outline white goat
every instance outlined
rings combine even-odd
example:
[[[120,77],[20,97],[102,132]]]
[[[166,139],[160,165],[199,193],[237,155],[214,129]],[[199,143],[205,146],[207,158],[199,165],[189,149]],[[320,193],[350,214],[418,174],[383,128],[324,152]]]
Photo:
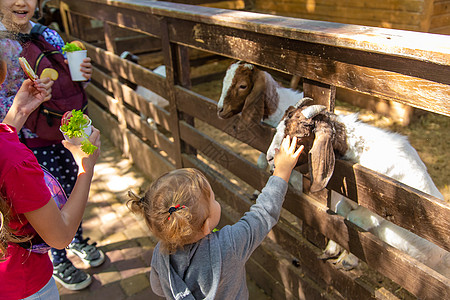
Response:
[[[242,112],[241,119],[246,125],[250,122],[262,122],[272,127],[276,127],[282,118],[285,111],[289,106],[293,105],[303,98],[303,93],[289,88],[286,88],[277,83],[270,74],[255,67],[254,65],[240,61],[229,65],[223,81],[222,92],[218,104],[218,117],[226,119]],[[302,178],[301,174],[297,172],[293,172],[290,183],[299,188],[302,183]],[[268,164],[265,156],[262,152],[257,161],[257,166],[261,169],[266,169]]]
[[[357,115],[336,115],[326,111],[325,106],[317,105],[305,106],[306,101],[301,101],[295,106],[288,109],[283,120],[278,124],[277,131],[267,152],[267,159],[273,169],[273,160],[275,153],[285,135],[298,138],[298,143],[306,147],[298,160],[300,164],[308,162],[311,176],[311,191],[316,192],[325,188],[334,171],[335,154],[345,159],[350,160],[438,198],[443,199],[442,195],[434,184],[418,154],[405,137],[358,121]],[[331,195],[332,209],[363,229],[371,232],[390,245],[401,250],[446,276],[450,276],[450,253],[430,242],[384,219],[367,209],[333,191]],[[355,256],[344,251],[336,261],[338,265],[348,269],[354,268],[358,264],[358,260]],[[328,258],[338,256],[343,249],[331,239],[321,258]]]

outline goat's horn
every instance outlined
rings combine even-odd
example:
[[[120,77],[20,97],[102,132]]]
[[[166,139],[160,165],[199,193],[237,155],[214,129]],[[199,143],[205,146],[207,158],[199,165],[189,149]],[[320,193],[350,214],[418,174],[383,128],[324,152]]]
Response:
[[[296,108],[297,108],[303,105],[308,102],[312,102],[313,100],[312,98],[308,97],[304,97],[304,98],[298,101],[294,106]]]
[[[312,105],[302,110],[302,114],[308,119],[312,118],[316,116],[323,111],[326,110],[326,106],[320,105]]]

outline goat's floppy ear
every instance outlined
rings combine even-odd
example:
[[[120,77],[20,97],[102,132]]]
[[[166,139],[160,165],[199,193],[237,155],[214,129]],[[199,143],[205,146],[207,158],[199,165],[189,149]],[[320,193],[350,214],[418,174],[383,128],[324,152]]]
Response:
[[[266,87],[266,82],[265,77],[263,72],[255,68],[254,71],[255,72],[253,78],[254,84],[252,90],[246,98],[244,106],[243,105],[241,120],[247,124],[254,122],[260,123],[264,113],[264,94]]]
[[[331,128],[325,128],[316,132],[314,141],[313,146],[309,152],[309,165],[311,180],[311,184],[310,191],[315,192],[319,191],[325,188],[329,181],[333,173],[335,165],[335,157],[332,142],[332,133]]]

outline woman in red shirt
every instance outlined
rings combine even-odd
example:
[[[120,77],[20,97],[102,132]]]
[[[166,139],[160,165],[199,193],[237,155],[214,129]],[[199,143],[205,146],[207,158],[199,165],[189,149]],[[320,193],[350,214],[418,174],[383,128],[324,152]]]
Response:
[[[87,201],[95,164],[99,154],[99,149],[91,155],[85,154],[79,147],[64,141],[64,145],[73,155],[79,167],[77,179],[74,189],[67,202],[60,211],[57,206],[55,201],[51,201],[51,195],[45,183],[43,172],[32,152],[24,145],[19,142],[17,132],[23,125],[30,113],[42,103],[51,98],[51,87],[54,83],[49,79],[32,81],[28,79],[24,83],[16,95],[13,104],[0,127],[0,299],[20,299],[24,298],[33,299],[40,296],[44,299],[60,299],[52,274],[53,267],[48,254],[37,254],[18,245],[16,237],[28,237],[39,236],[49,245],[54,248],[63,249],[71,242],[81,220]],[[4,50],[0,48],[0,84],[4,81],[6,71],[5,55]],[[95,146],[100,147],[100,135],[98,130],[94,128],[90,140]]]

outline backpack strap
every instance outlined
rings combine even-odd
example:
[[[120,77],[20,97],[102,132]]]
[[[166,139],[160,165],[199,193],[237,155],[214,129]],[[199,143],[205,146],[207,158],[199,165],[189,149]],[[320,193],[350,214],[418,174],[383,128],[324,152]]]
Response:
[[[42,59],[46,56],[55,54],[59,54],[61,53],[57,50],[52,50],[54,51],[45,51],[41,53],[40,54],[37,59],[36,62],[34,70],[35,73],[37,74],[39,66],[40,63]]]
[[[49,28],[48,27],[44,25],[39,23],[35,23],[30,32],[30,36],[38,41],[40,36],[43,36],[44,31]],[[37,73],[40,62],[44,56],[61,53],[57,50],[53,50],[55,51],[45,51],[40,54],[37,59],[35,65],[34,72]]]
[[[39,23],[35,23],[35,24],[32,28],[30,32],[30,35],[34,36],[38,36],[43,34],[43,33],[48,27],[44,25]]]

